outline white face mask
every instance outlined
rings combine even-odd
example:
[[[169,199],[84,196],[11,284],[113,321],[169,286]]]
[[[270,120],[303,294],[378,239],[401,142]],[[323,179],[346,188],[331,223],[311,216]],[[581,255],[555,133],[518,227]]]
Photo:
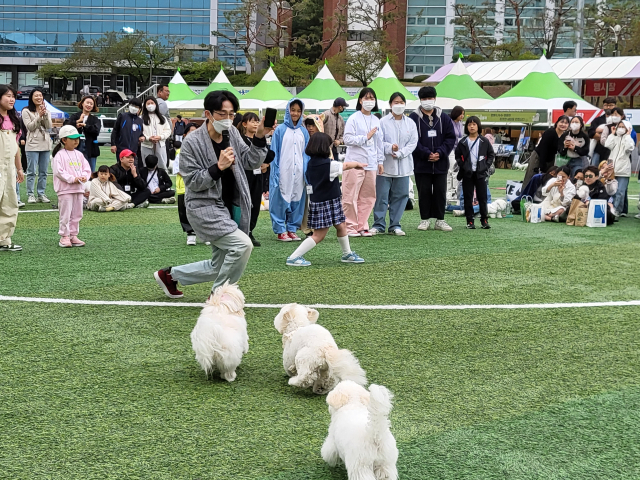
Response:
[[[156,109],[156,108],[155,104],[151,104],[146,106],[147,110],[147,111],[153,113]]]
[[[611,122],[614,123],[619,123],[621,121],[621,117],[619,116],[611,116],[610,119]]]
[[[375,100],[363,100],[362,104],[362,108],[369,112],[372,111],[375,106],[376,102]]]
[[[578,133],[580,130],[581,129],[580,124],[572,124],[570,125],[572,133]]]
[[[232,125],[232,120],[228,119],[223,119],[225,120],[214,120],[213,123],[214,130],[218,133],[229,130]]]
[[[404,104],[393,104],[392,107],[392,111],[395,115],[399,115],[403,114],[406,108],[406,105]]]
[[[626,128],[621,128],[623,127],[619,128],[618,128],[616,132],[618,136],[622,136],[626,134],[627,132]]]
[[[135,106],[131,105],[129,107],[129,112],[132,114],[137,115],[139,111],[139,108]]]
[[[434,108],[435,104],[435,100],[421,100],[420,102],[423,109],[427,110],[425,111],[430,111]]]

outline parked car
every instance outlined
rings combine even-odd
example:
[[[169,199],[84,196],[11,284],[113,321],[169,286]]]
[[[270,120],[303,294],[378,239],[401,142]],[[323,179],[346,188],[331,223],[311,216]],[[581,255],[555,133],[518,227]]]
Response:
[[[128,102],[128,98],[124,92],[119,91],[110,89],[105,91],[103,96],[105,100],[105,104],[111,105],[115,105],[117,106],[122,105]]]
[[[102,115],[98,117],[101,122],[102,126],[97,140],[100,147],[101,146],[106,144],[110,144],[111,140],[111,133],[116,123],[117,119],[112,117],[107,117]]]
[[[51,101],[51,96],[49,90],[41,86],[22,86],[18,89],[17,94],[17,100],[27,100],[30,94],[34,89],[38,88],[43,91],[45,100],[49,102]]]

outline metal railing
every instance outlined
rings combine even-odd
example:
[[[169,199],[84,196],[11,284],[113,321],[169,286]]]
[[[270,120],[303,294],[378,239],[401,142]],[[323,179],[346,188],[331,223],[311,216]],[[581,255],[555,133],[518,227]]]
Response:
[[[157,96],[157,89],[159,85],[160,84],[154,84],[136,96],[135,98],[140,98],[142,101],[145,97],[152,96]],[[126,104],[119,108],[116,113],[118,114],[126,108],[128,107],[128,103],[126,103]],[[147,92],[149,92],[152,91],[151,95]]]

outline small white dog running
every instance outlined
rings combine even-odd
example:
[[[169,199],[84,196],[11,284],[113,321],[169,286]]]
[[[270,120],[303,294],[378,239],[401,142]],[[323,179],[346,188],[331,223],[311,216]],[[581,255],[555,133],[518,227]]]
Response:
[[[365,385],[367,381],[365,372],[361,367],[357,359],[349,350],[339,349],[330,332],[325,328],[316,324],[319,314],[316,310],[293,303],[283,307],[275,319],[274,324],[277,331],[282,334],[283,350],[283,364],[285,371],[290,378],[289,385],[305,388],[313,387],[313,392],[317,394],[326,394],[339,382],[343,380],[351,380],[360,385]]]
[[[321,449],[322,458],[332,467],[336,466],[340,460],[345,464],[349,480],[396,480],[398,476],[396,465],[398,457],[398,452],[395,439],[390,430],[389,414],[392,408],[392,393],[385,387],[373,384],[369,386],[369,391],[351,381],[342,381],[329,394],[326,399],[331,417],[328,435]]]
[[[207,377],[217,369],[220,373],[220,377],[230,382],[234,381],[236,377],[236,369],[241,362],[243,354],[247,353],[249,348],[248,341],[247,326],[244,311],[244,295],[236,285],[230,285],[226,282],[223,286],[217,288],[214,293],[207,301],[191,334],[192,345],[196,359],[207,375]]]

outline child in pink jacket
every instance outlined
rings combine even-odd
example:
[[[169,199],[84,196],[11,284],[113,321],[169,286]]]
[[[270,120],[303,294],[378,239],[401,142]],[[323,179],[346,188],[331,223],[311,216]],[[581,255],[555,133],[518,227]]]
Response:
[[[66,124],[59,131],[60,142],[53,151],[52,169],[54,177],[54,188],[58,197],[59,209],[59,234],[61,238],[58,245],[63,248],[72,247],[81,247],[86,244],[77,237],[79,231],[79,223],[83,216],[83,196],[85,189],[83,184],[88,181],[91,174],[91,169],[89,164],[82,153],[76,150],[81,136],[75,127]]]

